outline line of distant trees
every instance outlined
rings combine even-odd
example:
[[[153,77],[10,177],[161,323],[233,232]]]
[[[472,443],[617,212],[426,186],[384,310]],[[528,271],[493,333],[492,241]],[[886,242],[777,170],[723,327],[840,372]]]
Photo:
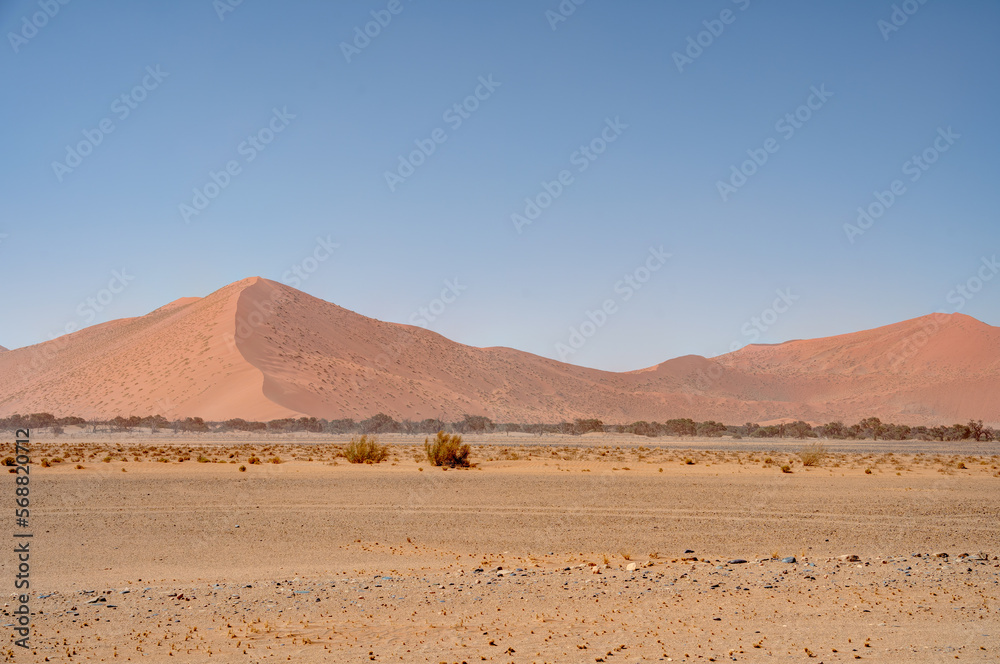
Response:
[[[198,417],[170,420],[160,415],[140,417],[135,416],[96,420],[77,417],[56,417],[48,412],[0,418],[0,430],[29,429],[49,429],[58,435],[68,426],[83,426],[95,433],[105,432],[114,433],[147,429],[152,433],[164,431],[199,433],[238,431],[266,433],[309,432],[335,434],[431,434],[441,431],[452,433],[513,433],[582,435],[593,432],[627,433],[642,436],[762,438],[816,438],[846,440],[904,440],[947,441],[970,440],[985,442],[1000,440],[1000,432],[976,420],[949,426],[911,426],[882,422],[878,417],[868,417],[850,426],[838,421],[814,427],[803,421],[765,426],[750,422],[740,425],[728,425],[712,420],[697,422],[688,418],[671,419],[663,422],[636,421],[629,424],[606,424],[598,419],[578,419],[551,424],[497,423],[484,416],[465,415],[461,421],[447,422],[440,419],[406,420],[398,421],[383,413],[358,421],[351,419],[284,418],[267,421],[249,421],[239,418],[210,423]]]

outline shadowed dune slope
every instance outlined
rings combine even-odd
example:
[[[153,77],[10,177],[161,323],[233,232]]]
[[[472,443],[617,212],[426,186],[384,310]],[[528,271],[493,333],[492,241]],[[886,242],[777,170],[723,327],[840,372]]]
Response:
[[[382,411],[398,419],[459,418],[464,414],[482,414],[496,421],[548,422],[593,416],[610,423],[687,417],[737,423],[787,418],[821,422],[839,419],[851,422],[867,416],[914,424],[948,423],[974,418],[1000,423],[1000,330],[963,315],[933,315],[859,333],[766,346],[756,345],[714,358],[686,356],[633,372],[613,373],[566,364],[508,348],[477,348],[459,344],[422,328],[373,320],[270,280],[255,277],[231,284],[203,298],[181,298],[143,317],[107,322],[43,344],[0,353],[0,414],[46,411],[87,417],[159,413],[168,416],[265,420],[281,417],[363,418]]]

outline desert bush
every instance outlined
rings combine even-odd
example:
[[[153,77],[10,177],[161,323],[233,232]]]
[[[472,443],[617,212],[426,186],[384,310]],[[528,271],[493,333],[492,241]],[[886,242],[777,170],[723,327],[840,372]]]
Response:
[[[376,464],[381,462],[389,456],[388,446],[378,444],[377,437],[363,434],[359,439],[352,438],[350,442],[343,450],[342,455],[351,463],[359,463]]]
[[[425,439],[425,451],[431,464],[436,466],[463,467],[469,467],[470,463],[468,459],[471,450],[468,444],[463,444],[461,435],[447,434],[439,430],[433,443],[429,439]]]
[[[51,466],[51,464],[48,458],[43,458],[42,457],[41,462],[42,467],[46,467],[47,468]]]
[[[270,459],[269,458],[269,463],[276,464],[281,464],[282,462],[281,458],[279,456],[275,456]]]
[[[826,455],[826,451],[824,447],[821,443],[812,443],[799,452],[800,457],[804,466],[818,466]]]
[[[14,457],[10,456],[7,457],[2,460],[2,464],[5,466],[15,466],[16,464]]]
[[[248,459],[248,463],[252,465],[256,465],[261,464],[261,460],[256,456],[252,456]]]
[[[792,473],[791,465],[785,464],[781,466],[781,471],[784,473]]]
[[[246,472],[247,469],[245,465],[240,465],[239,467],[239,471],[242,472]]]
[[[208,463],[210,460],[206,457],[203,455],[199,455],[197,458],[197,462],[200,463]]]

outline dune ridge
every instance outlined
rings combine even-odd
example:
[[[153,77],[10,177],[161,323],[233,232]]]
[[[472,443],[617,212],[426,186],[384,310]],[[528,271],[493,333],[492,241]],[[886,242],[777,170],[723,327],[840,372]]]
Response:
[[[837,420],[851,422],[870,416],[908,424],[946,424],[974,418],[1000,424],[1000,329],[961,314],[936,314],[857,333],[771,345],[754,345],[714,358],[687,355],[636,371],[615,373],[571,365],[504,347],[477,348],[457,343],[423,328],[374,320],[271,280],[255,277],[238,281],[202,298],[181,298],[141,317],[111,321],[48,342],[0,353],[0,415],[43,411],[87,417],[158,414],[173,417],[268,420],[281,417],[364,418],[381,411],[398,419],[459,419],[464,414],[485,415],[498,422],[547,422],[593,417],[614,423],[682,417],[737,423],[797,418],[816,423]]]

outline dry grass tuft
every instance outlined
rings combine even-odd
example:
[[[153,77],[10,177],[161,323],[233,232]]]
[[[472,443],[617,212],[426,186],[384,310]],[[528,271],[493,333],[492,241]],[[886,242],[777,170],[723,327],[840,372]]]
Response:
[[[824,447],[821,443],[812,443],[799,452],[800,457],[804,466],[818,466],[826,456],[826,451]]]

